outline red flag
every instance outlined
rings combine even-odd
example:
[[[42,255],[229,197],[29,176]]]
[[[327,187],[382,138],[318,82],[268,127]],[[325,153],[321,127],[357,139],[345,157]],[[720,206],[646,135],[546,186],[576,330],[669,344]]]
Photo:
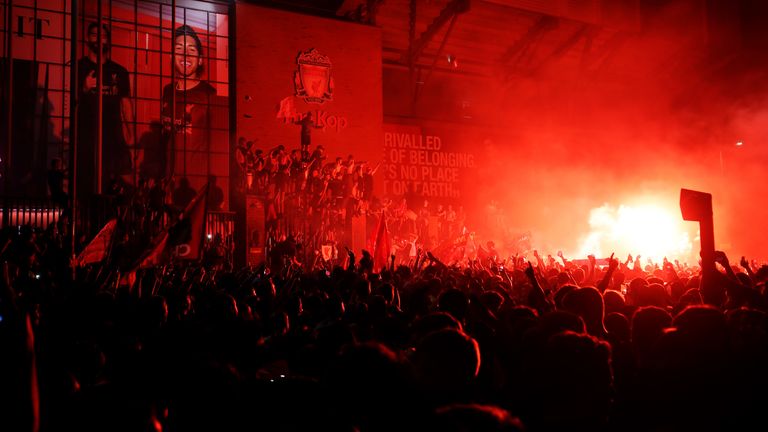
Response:
[[[196,260],[202,257],[203,240],[205,236],[205,230],[207,209],[208,183],[198,193],[196,197],[189,203],[176,224],[169,232],[169,246],[174,247],[174,255],[180,259],[189,260]]]
[[[168,235],[168,231],[164,231],[161,235],[156,243],[140,258],[138,268],[148,268],[157,266],[166,262],[169,257],[169,252],[167,251]]]
[[[102,261],[106,258],[108,252],[112,242],[117,221],[116,219],[112,219],[105,224],[105,225],[80,253],[77,258],[77,265],[81,266]]]
[[[168,261],[171,256],[187,260],[198,260],[202,254],[202,243],[204,236],[207,207],[207,184],[187,206],[177,221],[160,235],[148,251],[139,260],[138,268],[147,268],[161,265]]]
[[[384,212],[382,211],[379,221],[372,240],[374,271],[379,271],[387,265],[391,250],[391,244],[385,218]]]
[[[322,257],[324,261],[330,261],[333,257],[333,246],[331,245],[321,245],[321,251]]]

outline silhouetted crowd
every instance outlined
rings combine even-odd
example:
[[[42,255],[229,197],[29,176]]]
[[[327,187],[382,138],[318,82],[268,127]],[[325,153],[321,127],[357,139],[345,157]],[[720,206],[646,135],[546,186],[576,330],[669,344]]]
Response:
[[[768,267],[744,259],[732,266],[725,254],[717,253],[718,272],[701,274],[701,269],[667,261],[643,268],[638,256],[600,266],[593,258],[581,267],[564,258],[497,262],[492,256],[448,266],[429,252],[418,251],[413,263],[374,270],[370,255],[348,256],[343,267],[322,261],[312,269],[294,261],[284,268],[252,267],[231,271],[218,265],[161,266],[126,277],[101,264],[78,269],[73,280],[65,241],[54,227],[40,234],[28,229],[3,231],[0,316],[3,430],[154,431],[223,430],[444,431],[581,431],[766,430],[768,421],[763,411],[768,401]]]
[[[260,196],[264,202],[267,234],[273,243],[289,236],[308,238],[314,245],[330,242],[348,242],[354,217],[367,213],[373,200],[374,175],[378,169],[365,162],[355,161],[353,154],[344,159],[338,156],[334,161],[328,161],[324,147],[320,144],[310,153],[308,149],[295,149],[288,151],[283,144],[267,151],[254,147],[254,142],[241,137],[236,148],[236,159],[240,169],[239,189],[246,193]]]

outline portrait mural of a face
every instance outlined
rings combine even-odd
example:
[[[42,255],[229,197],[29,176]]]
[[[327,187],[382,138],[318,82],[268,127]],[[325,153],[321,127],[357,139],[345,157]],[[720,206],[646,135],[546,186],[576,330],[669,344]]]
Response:
[[[212,2],[199,1],[177,2],[175,10],[163,0],[101,0],[80,0],[78,4],[79,23],[77,30],[78,97],[78,195],[82,197],[105,192],[116,182],[133,187],[150,179],[178,186],[182,177],[187,177],[191,188],[198,190],[207,183],[210,176],[217,176],[219,185],[228,185],[229,137],[228,112],[229,78],[228,73],[229,8]],[[12,40],[12,53],[19,70],[14,80],[14,106],[29,106],[29,110],[18,109],[20,120],[14,122],[14,152],[28,169],[12,174],[20,188],[32,194],[45,193],[46,184],[34,186],[35,179],[43,178],[52,158],[59,158],[65,171],[73,165],[67,122],[69,118],[69,69],[71,52],[66,42],[72,38],[68,2],[53,0],[37,0],[28,2],[13,2],[13,23],[24,22]],[[36,136],[34,145],[29,145],[29,136]],[[0,7],[11,1],[0,0]]]

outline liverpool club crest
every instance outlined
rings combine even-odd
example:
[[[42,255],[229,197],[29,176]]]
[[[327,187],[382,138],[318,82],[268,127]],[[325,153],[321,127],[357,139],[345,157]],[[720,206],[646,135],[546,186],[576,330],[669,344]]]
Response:
[[[326,56],[321,54],[313,48],[304,52],[300,52],[297,58],[297,70],[294,77],[296,96],[303,98],[305,102],[320,104],[332,100],[333,86],[333,79],[331,75],[331,64],[330,59]]]

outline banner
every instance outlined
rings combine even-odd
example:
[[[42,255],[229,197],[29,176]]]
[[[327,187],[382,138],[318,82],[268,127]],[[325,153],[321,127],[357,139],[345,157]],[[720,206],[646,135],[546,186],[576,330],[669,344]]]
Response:
[[[426,131],[422,127],[396,124],[384,124],[383,140],[384,160],[382,180],[383,186],[382,191],[385,196],[396,196],[417,197],[426,200],[444,203],[457,203],[462,202],[466,194],[465,188],[470,187],[467,180],[476,166],[476,156],[471,146],[459,141],[465,141],[471,145],[471,140],[467,140],[452,134],[447,130]],[[418,203],[408,203],[414,206]]]

